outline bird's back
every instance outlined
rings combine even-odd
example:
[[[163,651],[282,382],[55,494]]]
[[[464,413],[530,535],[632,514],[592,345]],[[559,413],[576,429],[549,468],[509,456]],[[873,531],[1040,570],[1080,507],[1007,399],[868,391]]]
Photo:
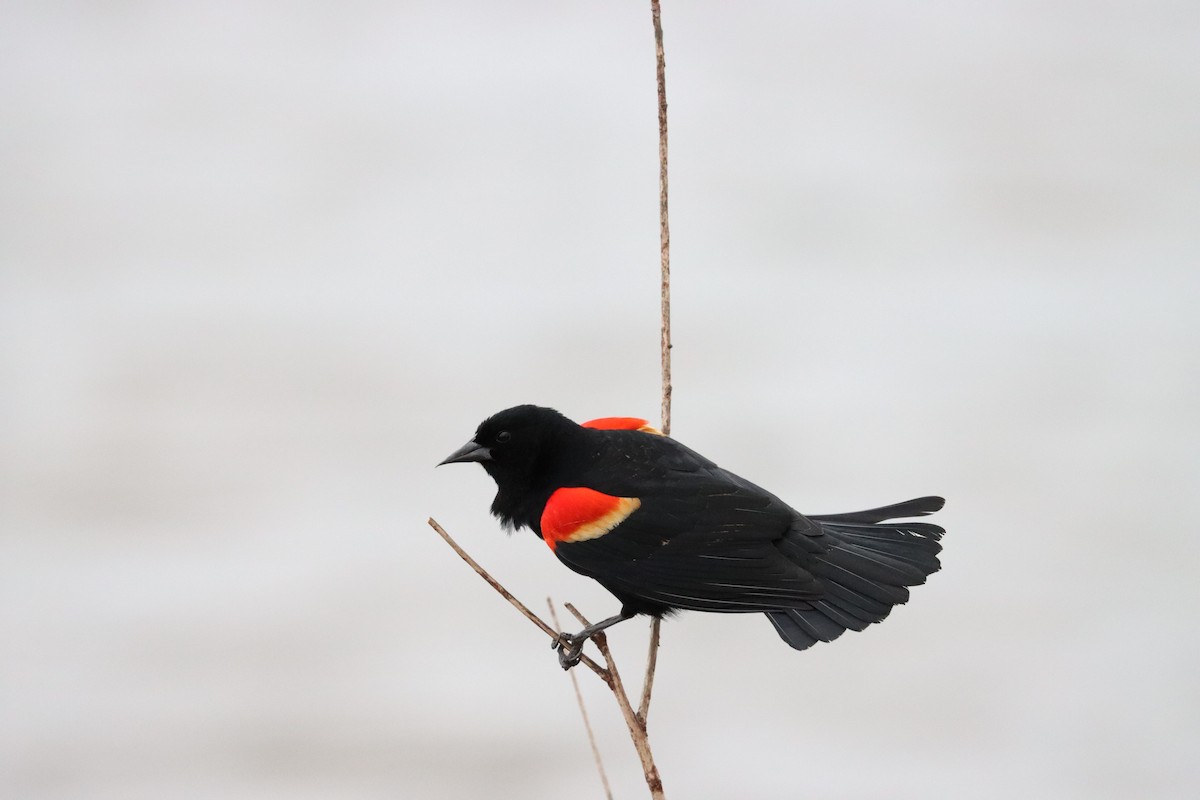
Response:
[[[786,642],[799,649],[835,638],[847,629],[859,630],[886,617],[893,606],[908,600],[908,588],[938,569],[941,528],[925,522],[888,522],[896,517],[925,515],[941,507],[941,498],[928,498],[852,514],[805,517],[772,494],[669,438],[625,431],[607,431],[595,436],[592,457],[578,478],[582,485],[609,496],[636,501],[637,507],[606,532],[581,541],[558,543],[555,553],[569,568],[596,579],[623,601],[628,611],[658,614],[677,609],[733,613],[766,612]]]

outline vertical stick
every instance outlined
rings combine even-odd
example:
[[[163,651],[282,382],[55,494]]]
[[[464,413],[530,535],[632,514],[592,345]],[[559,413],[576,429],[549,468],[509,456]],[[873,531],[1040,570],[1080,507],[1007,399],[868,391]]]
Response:
[[[638,718],[643,727],[647,727],[648,712],[652,693],[657,661],[657,654],[660,642],[660,617],[652,620],[647,664],[643,687],[643,691],[638,711]]]
[[[672,387],[671,376],[670,289],[670,240],[668,214],[668,138],[665,78],[665,58],[660,4],[659,0],[651,0],[652,17],[655,37],[659,133],[659,173],[660,183],[659,202],[660,220],[661,298],[661,335],[660,339],[662,384],[661,429],[665,435],[670,435]]]
[[[670,240],[668,206],[668,131],[665,77],[665,56],[661,18],[660,0],[651,0],[652,19],[655,39],[659,135],[659,210],[660,214],[661,310],[660,341],[661,371],[661,429],[664,435],[670,435],[671,425],[672,379],[671,374],[670,274]],[[660,619],[652,619],[649,655],[638,716],[642,724],[646,723],[654,679],[660,635]]]
[[[652,19],[655,41],[659,136],[659,173],[660,251],[661,273],[660,289],[661,297],[660,349],[661,365],[661,429],[664,435],[670,435],[671,425],[672,380],[671,375],[670,276],[670,240],[668,206],[668,131],[665,77],[665,57],[660,0],[651,0]],[[637,716],[642,725],[646,724],[654,679],[660,635],[660,619],[655,617],[652,621],[649,653],[641,700]]]

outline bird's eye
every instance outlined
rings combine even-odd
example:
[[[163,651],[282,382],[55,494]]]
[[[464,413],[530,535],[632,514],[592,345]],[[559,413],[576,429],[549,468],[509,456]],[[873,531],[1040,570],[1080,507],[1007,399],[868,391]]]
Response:
[[[497,434],[495,438],[498,443],[503,443],[508,442],[511,438],[511,433],[507,431],[502,431]]]

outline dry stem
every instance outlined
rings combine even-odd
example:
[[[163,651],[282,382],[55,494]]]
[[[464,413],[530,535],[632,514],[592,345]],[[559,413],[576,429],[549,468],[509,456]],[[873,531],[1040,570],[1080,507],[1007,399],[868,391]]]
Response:
[[[603,765],[601,756],[586,708],[575,671],[568,671],[585,728],[596,766],[598,770],[607,800],[613,800],[613,796],[606,772]],[[553,601],[547,596],[547,602],[551,618],[555,628],[561,629],[561,627]]]
[[[638,717],[642,725],[646,727],[656,667],[658,650],[660,642],[660,630],[661,618],[656,617],[652,620],[646,672],[643,684],[643,691],[638,713]]]
[[[671,372],[670,269],[670,241],[668,207],[668,137],[665,74],[665,56],[661,18],[660,0],[651,0],[652,19],[655,39],[659,135],[659,167],[660,189],[659,198],[661,279],[660,283],[661,305],[660,347],[661,367],[661,429],[664,435],[671,435],[671,406],[673,390]],[[638,716],[644,726],[647,719],[655,672],[660,635],[660,619],[656,618],[652,621],[648,661]]]
[[[604,657],[607,667],[601,667],[588,657],[581,654],[581,662],[589,667],[612,691],[625,720],[643,768],[645,779],[653,800],[665,800],[661,779],[651,753],[645,721],[645,715],[649,700],[649,689],[644,690],[643,709],[639,712],[634,710],[629,700],[604,634],[598,632],[592,639]],[[470,567],[527,618],[555,640],[559,639],[559,633],[543,621],[493,577],[469,555],[465,552],[440,524],[431,517],[427,522]],[[599,756],[586,712],[576,682],[576,693],[605,787],[609,791],[607,780]],[[564,605],[586,628],[590,623],[569,602]],[[647,677],[647,688],[652,678],[654,658],[653,651]]]
[[[428,523],[472,569],[525,616],[556,641],[559,637],[559,633],[542,620],[512,594],[461,548],[453,538],[431,516]],[[580,661],[601,678],[607,684],[611,685],[611,679],[607,671],[584,654]]]
[[[644,775],[652,800],[665,800],[661,778],[654,761],[649,743],[647,729],[630,703],[614,659],[608,646],[605,634],[601,632],[591,637],[604,657],[611,680],[610,687],[619,706],[626,723],[643,768]],[[585,627],[591,624],[572,604],[566,602],[565,607]]]
[[[661,328],[660,345],[662,384],[662,433],[670,435],[672,390],[671,373],[670,287],[670,240],[668,214],[668,148],[667,109],[665,79],[665,59],[660,4],[659,0],[651,0],[652,18],[655,38],[659,133],[659,175],[660,181],[659,204],[660,219],[661,299]]]

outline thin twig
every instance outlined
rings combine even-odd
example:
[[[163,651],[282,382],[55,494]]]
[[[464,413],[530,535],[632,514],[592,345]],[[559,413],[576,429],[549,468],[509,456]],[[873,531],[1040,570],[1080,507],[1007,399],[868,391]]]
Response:
[[[671,406],[673,390],[671,372],[670,265],[670,240],[668,206],[668,131],[665,74],[665,55],[661,17],[660,0],[651,0],[652,19],[655,40],[659,135],[659,175],[660,181],[659,204],[660,221],[661,299],[660,353],[661,359],[661,429],[664,435],[671,435]],[[648,659],[638,717],[645,727],[652,692],[660,637],[660,618],[652,620]]]
[[[557,640],[561,634],[549,626],[513,595],[460,547],[454,539],[431,516],[428,523],[472,569],[525,616],[553,639]],[[607,684],[611,684],[611,678],[605,669],[586,656],[581,656],[581,662],[587,666]]]
[[[611,680],[610,687],[616,699],[626,723],[643,768],[644,775],[652,800],[666,800],[661,779],[651,751],[646,728],[639,719],[629,700],[614,659],[608,646],[605,634],[601,632],[592,636],[592,640],[604,657]],[[591,623],[570,603],[565,603],[565,607],[586,628]]]
[[[668,138],[665,78],[665,58],[660,4],[659,0],[651,0],[652,18],[655,38],[659,133],[659,174],[660,184],[659,201],[660,223],[661,293],[661,334],[660,338],[662,385],[662,433],[670,435],[672,386],[671,376],[670,283],[670,239],[668,215]]]
[[[613,796],[606,772],[603,765],[601,756],[586,708],[577,677],[574,671],[568,671],[585,728],[596,766],[598,770],[607,800],[613,800]],[[557,613],[553,601],[547,596],[547,602],[551,618],[555,628],[561,628]]]
[[[638,711],[638,717],[644,728],[647,724],[647,720],[656,669],[657,655],[660,642],[660,628],[661,618],[657,617],[652,619],[646,673],[644,679],[642,696]]]

